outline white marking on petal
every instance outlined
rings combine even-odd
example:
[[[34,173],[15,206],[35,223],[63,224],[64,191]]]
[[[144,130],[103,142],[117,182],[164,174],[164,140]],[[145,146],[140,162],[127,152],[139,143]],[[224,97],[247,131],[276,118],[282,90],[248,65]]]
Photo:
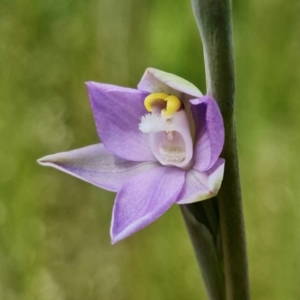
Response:
[[[185,159],[186,155],[186,152],[184,147],[171,147],[165,146],[162,144],[160,144],[158,148],[159,154],[160,154],[160,158],[169,162],[181,162]]]
[[[160,114],[156,113],[150,113],[141,117],[141,122],[139,125],[139,129],[144,133],[157,132],[164,131],[166,130],[168,126],[168,122],[166,122],[166,118],[163,118]]]

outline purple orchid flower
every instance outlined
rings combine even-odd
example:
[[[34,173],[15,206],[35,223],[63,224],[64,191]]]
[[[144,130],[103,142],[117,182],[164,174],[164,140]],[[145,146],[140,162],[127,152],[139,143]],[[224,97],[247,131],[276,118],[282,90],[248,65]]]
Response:
[[[203,96],[194,85],[179,77],[153,68],[148,68],[140,82],[137,89],[133,89],[88,81],[87,86],[98,133],[103,143],[89,146],[71,151],[47,156],[39,160],[40,164],[53,167],[100,187],[117,193],[113,211],[111,227],[111,235],[112,243],[116,243],[146,226],[155,220],[168,210],[173,203],[186,204],[211,198],[217,194],[223,178],[224,166],[224,160],[219,158],[224,142],[224,129],[222,117],[216,101],[208,95]],[[190,125],[187,115],[191,111],[193,117]],[[192,137],[191,130],[194,126],[195,132]]]

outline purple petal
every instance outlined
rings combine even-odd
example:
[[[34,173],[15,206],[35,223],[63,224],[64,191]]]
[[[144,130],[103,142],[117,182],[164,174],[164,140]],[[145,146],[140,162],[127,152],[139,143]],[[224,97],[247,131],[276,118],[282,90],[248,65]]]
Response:
[[[178,197],[179,200],[175,201],[179,204],[184,204],[196,202],[208,199],[215,196],[218,192],[222,182],[224,171],[224,163],[225,163],[224,159],[220,158],[212,168],[206,172],[202,173],[194,169],[192,169],[186,173],[185,183],[179,196]]]
[[[139,129],[140,118],[147,113],[143,103],[144,99],[148,94],[137,90],[110,85],[92,82],[88,82],[87,85],[92,106],[94,116],[98,133],[103,143],[108,150],[119,157],[133,161],[156,161],[149,146],[148,136],[142,133]]]
[[[118,192],[113,212],[111,232],[112,243],[115,243],[125,238],[148,225],[159,217],[176,201],[177,197],[180,192],[184,182],[185,172],[177,168],[165,167],[158,167],[138,175],[126,181],[120,191]]]
[[[210,96],[207,95],[197,99],[190,100],[196,130],[195,141],[194,155],[195,163],[194,168],[201,172],[210,169],[216,162],[220,155],[223,148],[224,142],[224,126],[222,116],[218,106],[215,100]]]
[[[198,89],[198,88],[191,83],[180,77],[157,69],[152,68],[148,68],[145,72],[138,86],[138,90],[144,91],[150,93],[162,92],[174,95],[180,98],[182,93],[195,97],[201,97],[202,93]]]
[[[50,166],[60,170],[83,180],[105,189],[112,191],[118,191],[121,187],[124,181],[140,173],[148,170],[157,166],[155,163],[147,162],[141,163],[124,160],[115,156],[108,151],[106,149],[102,144],[97,144],[74,150],[50,155],[39,159],[39,163],[45,166]]]

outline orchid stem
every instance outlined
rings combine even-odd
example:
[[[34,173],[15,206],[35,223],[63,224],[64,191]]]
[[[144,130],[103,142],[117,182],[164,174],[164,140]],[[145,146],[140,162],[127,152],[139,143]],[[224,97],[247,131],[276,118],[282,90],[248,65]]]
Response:
[[[204,282],[207,292],[208,296],[210,300],[225,300],[225,295],[224,276],[223,271],[221,267],[218,255],[215,242],[212,235],[207,227],[203,223],[198,220],[196,216],[198,215],[197,208],[201,208],[199,209],[202,210],[202,208],[190,204],[188,205],[180,205],[181,211],[183,215],[188,232],[193,245],[196,257],[203,276]]]
[[[223,116],[225,128],[225,144],[221,157],[225,158],[225,171],[222,186],[217,196],[220,238],[219,264],[224,263],[224,283],[227,300],[250,300],[250,295],[247,259],[241,193],[240,188],[235,126],[234,105],[235,84],[232,33],[231,0],[192,0],[192,5],[195,17],[203,43],[206,75],[207,93],[216,99],[220,107]],[[197,257],[197,251],[202,251],[199,247],[195,233],[186,220],[186,222],[189,232],[193,231],[195,235],[191,237]],[[190,217],[183,211],[185,219]],[[195,217],[197,212],[191,210],[191,212]],[[214,299],[224,299],[217,295]],[[205,286],[209,289],[209,284]],[[200,266],[201,261],[198,259]],[[199,236],[199,240],[203,239]]]

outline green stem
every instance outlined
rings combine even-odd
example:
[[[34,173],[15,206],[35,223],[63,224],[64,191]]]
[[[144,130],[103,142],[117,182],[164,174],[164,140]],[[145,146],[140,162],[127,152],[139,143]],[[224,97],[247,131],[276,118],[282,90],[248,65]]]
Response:
[[[201,34],[204,51],[204,55],[206,71],[207,93],[213,96],[218,102],[223,116],[225,128],[225,145],[221,156],[225,159],[225,171],[222,186],[217,196],[220,221],[220,228],[222,251],[225,277],[226,295],[226,300],[250,300],[250,295],[246,248],[242,207],[242,203],[239,178],[234,111],[234,103],[235,85],[232,37],[231,0],[192,0],[193,11]]]
[[[212,234],[209,228],[209,221],[203,219],[203,214],[206,215],[205,211],[201,202],[187,205],[180,205],[181,210],[190,238],[192,242],[196,257],[201,271],[208,296],[210,300],[225,300],[225,295],[224,276],[217,251],[216,243]],[[206,201],[209,206],[211,202]]]

